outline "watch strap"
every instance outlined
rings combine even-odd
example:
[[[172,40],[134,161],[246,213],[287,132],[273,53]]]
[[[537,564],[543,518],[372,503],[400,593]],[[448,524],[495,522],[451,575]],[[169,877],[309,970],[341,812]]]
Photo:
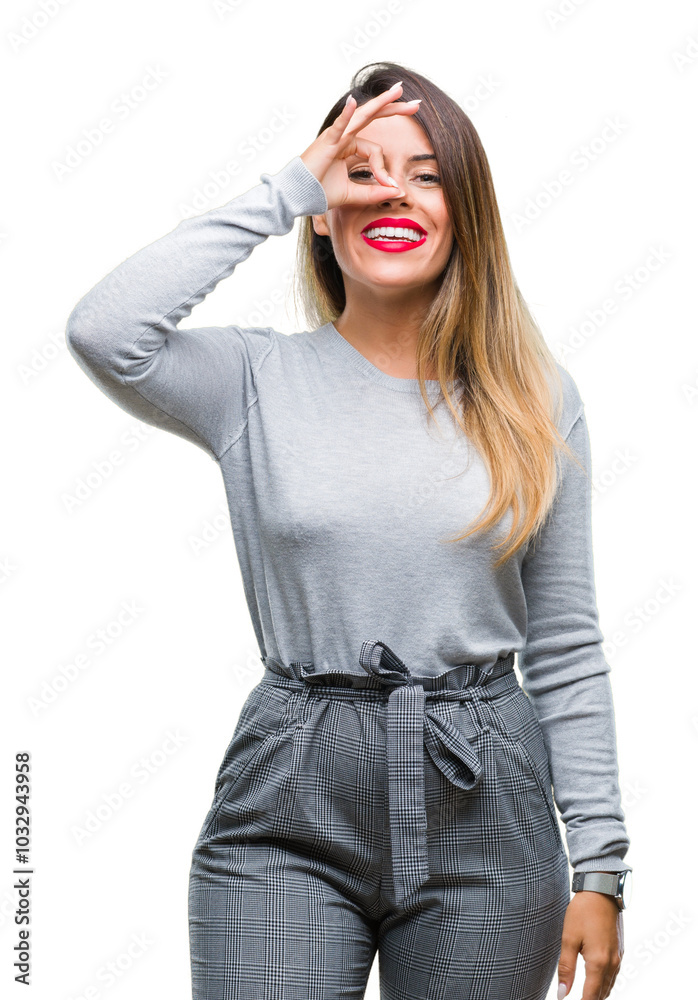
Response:
[[[611,874],[603,872],[575,872],[573,876],[572,885],[572,890],[576,892],[582,890],[591,890],[617,897],[619,893],[620,872]]]

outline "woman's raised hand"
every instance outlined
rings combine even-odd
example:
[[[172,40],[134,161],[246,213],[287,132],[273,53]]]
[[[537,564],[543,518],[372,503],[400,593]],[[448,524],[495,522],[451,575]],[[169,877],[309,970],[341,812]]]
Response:
[[[342,112],[329,127],[325,129],[301,155],[303,162],[321,183],[325,191],[329,209],[350,203],[356,205],[367,205],[376,204],[388,197],[397,197],[402,193],[400,188],[393,183],[385,168],[381,144],[357,137],[357,133],[367,126],[372,120],[397,114],[407,115],[412,114],[419,109],[419,102],[396,102],[402,91],[402,84],[398,83],[388,90],[358,107],[354,98],[350,97]],[[349,180],[347,159],[356,155],[367,158],[378,185],[355,184]]]

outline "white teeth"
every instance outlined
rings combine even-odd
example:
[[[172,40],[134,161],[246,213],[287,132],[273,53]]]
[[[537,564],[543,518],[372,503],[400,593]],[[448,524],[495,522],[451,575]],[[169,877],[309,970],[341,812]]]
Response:
[[[396,227],[389,227],[375,227],[366,231],[364,234],[368,239],[376,239],[380,237],[392,237],[412,241],[418,241],[422,239],[424,234],[412,228]]]

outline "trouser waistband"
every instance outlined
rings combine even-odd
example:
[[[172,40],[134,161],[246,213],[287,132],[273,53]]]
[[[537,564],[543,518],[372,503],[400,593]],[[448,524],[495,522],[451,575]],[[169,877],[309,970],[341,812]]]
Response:
[[[262,657],[265,667],[263,682],[272,683],[279,678],[284,686],[299,690],[305,685],[333,688],[332,693],[340,697],[342,689],[349,689],[349,695],[357,690],[374,691],[380,696],[384,696],[385,690],[402,686],[421,686],[427,698],[440,696],[449,700],[472,696],[492,698],[518,684],[514,670],[514,652],[497,659],[494,665],[485,669],[473,664],[459,664],[437,675],[429,676],[414,675],[388,645],[378,640],[367,640],[362,643],[359,661],[365,672],[352,672],[339,669],[317,670],[312,661],[292,661],[289,665],[271,656]]]

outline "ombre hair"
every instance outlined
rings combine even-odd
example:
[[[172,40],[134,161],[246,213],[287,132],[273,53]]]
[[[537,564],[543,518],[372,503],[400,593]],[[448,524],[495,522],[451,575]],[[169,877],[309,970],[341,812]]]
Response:
[[[502,551],[494,566],[498,567],[539,532],[553,503],[560,480],[559,452],[581,464],[555,427],[562,409],[562,383],[556,363],[520,292],[512,270],[487,157],[473,123],[457,102],[425,77],[400,64],[384,61],[365,65],[353,75],[350,90],[340,96],[317,131],[318,136],[335,121],[351,92],[360,106],[402,80],[401,102],[421,98],[418,111],[411,116],[422,127],[436,155],[444,199],[454,234],[452,250],[437,293],[420,327],[416,361],[421,394],[431,417],[434,413],[424,383],[426,371],[434,371],[454,419],[477,449],[490,475],[489,499],[468,529],[450,541],[456,542],[494,526],[511,507],[512,521],[508,534],[492,548]],[[343,275],[333,253],[330,238],[315,233],[311,216],[302,217],[295,271],[294,296],[313,329],[339,318],[346,305]],[[456,385],[454,399],[449,392]]]

